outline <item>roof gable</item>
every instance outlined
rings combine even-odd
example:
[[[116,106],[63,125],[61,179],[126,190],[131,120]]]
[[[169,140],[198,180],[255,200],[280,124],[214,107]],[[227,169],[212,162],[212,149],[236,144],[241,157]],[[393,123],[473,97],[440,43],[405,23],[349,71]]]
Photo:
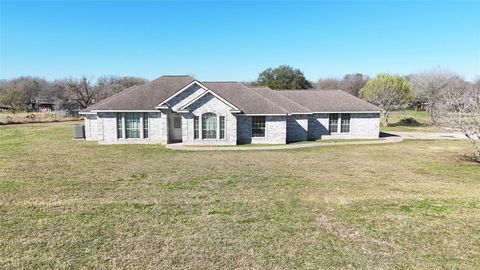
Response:
[[[184,87],[180,89],[162,101],[155,107],[157,108],[161,108],[168,107],[168,102],[170,101],[181,94],[183,92],[187,90],[193,86],[196,85],[201,88],[205,90],[205,91],[209,89],[197,80],[193,80],[193,81]]]
[[[218,100],[226,106],[229,107],[231,112],[234,113],[239,113],[241,112],[238,108],[215,93],[212,91],[208,90],[206,91],[200,95],[199,95],[190,101],[179,109],[178,112],[189,112],[189,108],[194,107],[200,101],[205,98],[210,96],[217,99]]]
[[[183,88],[192,82],[194,78],[187,76],[163,76],[143,85],[134,86],[124,90],[83,110],[83,112],[114,110],[155,110],[157,105],[164,100],[175,93],[179,89]]]

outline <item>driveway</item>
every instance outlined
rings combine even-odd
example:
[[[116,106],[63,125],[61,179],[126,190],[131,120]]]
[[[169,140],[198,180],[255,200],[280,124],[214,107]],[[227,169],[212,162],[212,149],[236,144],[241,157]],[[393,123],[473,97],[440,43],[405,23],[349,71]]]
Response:
[[[465,135],[463,133],[457,132],[388,132],[384,134],[390,134],[396,136],[398,136],[404,139],[430,140],[458,140],[467,139]]]

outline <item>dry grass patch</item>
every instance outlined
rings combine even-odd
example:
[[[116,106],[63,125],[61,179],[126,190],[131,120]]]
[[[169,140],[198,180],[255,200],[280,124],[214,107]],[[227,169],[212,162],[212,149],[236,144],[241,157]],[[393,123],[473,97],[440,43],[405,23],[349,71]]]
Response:
[[[461,141],[406,141],[396,144],[383,145],[333,146],[282,151],[214,152],[175,152],[158,145],[98,145],[93,142],[73,141],[71,137],[72,123],[51,123],[0,127],[0,265],[5,268],[85,268],[136,269],[261,268],[274,269],[297,268],[309,269],[382,268],[437,268],[474,269],[480,267],[480,166],[463,157],[470,155],[469,145]]]

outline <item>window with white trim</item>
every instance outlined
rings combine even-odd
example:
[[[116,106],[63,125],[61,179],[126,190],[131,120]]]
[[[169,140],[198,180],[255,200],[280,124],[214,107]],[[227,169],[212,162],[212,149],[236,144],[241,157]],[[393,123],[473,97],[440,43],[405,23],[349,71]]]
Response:
[[[144,138],[148,138],[149,136],[149,120],[148,113],[146,112],[144,113],[143,114],[143,134]]]
[[[117,133],[117,138],[123,138],[127,139],[134,138],[141,138],[142,130],[143,128],[143,138],[148,138],[149,134],[148,129],[149,131],[148,118],[148,113],[132,112],[127,112],[123,113],[116,113]],[[125,134],[125,136],[122,135]]]
[[[337,113],[333,113],[329,115],[329,129],[330,133],[338,133],[338,115]]]
[[[194,139],[199,139],[199,118],[198,116],[194,116]]]
[[[219,116],[219,138],[221,139],[225,139],[225,116]]]
[[[252,129],[252,137],[265,137],[265,116],[252,116],[252,125],[251,123]]]
[[[346,113],[342,113],[341,116],[341,133],[349,133],[350,131],[350,114]]]
[[[202,139],[216,139],[217,137],[217,118],[216,114],[212,113],[206,113],[202,115]]]
[[[117,113],[116,119],[117,125],[117,138],[119,139],[123,138],[123,113]]]
[[[125,136],[127,139],[130,138],[140,138],[140,115],[137,113],[127,112],[129,113],[125,113]]]

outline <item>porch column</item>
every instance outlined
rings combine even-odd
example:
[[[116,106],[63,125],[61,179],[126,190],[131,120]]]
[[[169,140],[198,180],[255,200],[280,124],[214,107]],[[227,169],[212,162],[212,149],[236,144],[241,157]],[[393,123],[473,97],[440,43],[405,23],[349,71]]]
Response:
[[[161,110],[160,113],[160,123],[161,127],[160,142],[163,144],[167,144],[168,142],[168,134],[169,130],[168,123],[168,111],[166,110]]]

